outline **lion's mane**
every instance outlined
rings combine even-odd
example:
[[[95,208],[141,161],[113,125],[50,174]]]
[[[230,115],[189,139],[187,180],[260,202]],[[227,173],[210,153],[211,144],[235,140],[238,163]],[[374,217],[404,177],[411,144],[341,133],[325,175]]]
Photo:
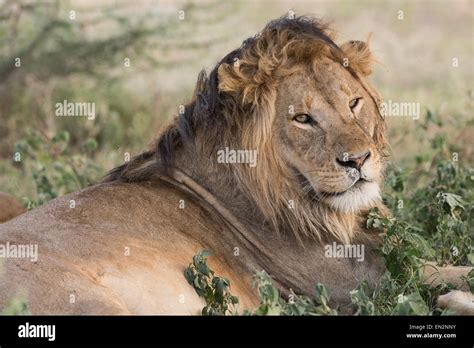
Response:
[[[269,23],[261,33],[244,41],[241,47],[229,53],[216,65],[209,75],[203,70],[199,75],[192,101],[185,106],[185,111],[177,116],[169,127],[162,133],[153,149],[140,155],[109,173],[106,181],[120,180],[134,182],[150,179],[156,173],[166,174],[173,170],[175,154],[183,148],[197,159],[213,157],[217,148],[256,149],[260,157],[255,168],[244,166],[231,166],[227,169],[240,185],[241,190],[256,206],[275,231],[292,231],[299,239],[303,236],[320,239],[331,236],[345,243],[350,242],[358,225],[362,223],[360,214],[336,212],[323,204],[316,204],[294,183],[292,169],[287,166],[275,150],[272,140],[272,125],[275,114],[276,87],[283,78],[292,72],[297,65],[310,64],[319,57],[327,57],[342,64],[345,59],[351,63],[346,68],[354,77],[359,80],[378,106],[382,100],[364,81],[363,76],[369,74],[372,57],[367,47],[355,49],[357,45],[366,45],[359,41],[352,41],[339,47],[333,40],[334,34],[325,23],[308,17],[287,18],[283,17]],[[375,131],[375,140],[380,149],[385,147],[383,118],[379,118]],[[291,199],[296,207],[289,210],[288,203]]]

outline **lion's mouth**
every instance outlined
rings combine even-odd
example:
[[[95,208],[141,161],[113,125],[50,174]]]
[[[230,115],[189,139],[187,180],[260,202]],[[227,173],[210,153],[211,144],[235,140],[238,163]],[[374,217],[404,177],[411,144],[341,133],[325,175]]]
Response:
[[[357,180],[350,186],[345,190],[341,191],[332,192],[320,191],[320,195],[324,196],[325,197],[334,197],[343,195],[347,193],[356,188],[358,188],[362,187],[365,183],[367,183],[371,182],[363,178],[360,178]]]
[[[311,183],[308,178],[307,178],[296,168],[293,169],[300,175],[296,175],[300,180],[300,182],[303,187],[308,187],[309,184],[310,190],[306,192],[316,199],[320,200],[326,198],[339,197],[349,193],[354,190],[358,189],[360,190],[365,184],[372,183],[372,181],[362,177],[360,177],[356,180],[348,187],[344,190],[340,191],[321,191],[316,189]]]

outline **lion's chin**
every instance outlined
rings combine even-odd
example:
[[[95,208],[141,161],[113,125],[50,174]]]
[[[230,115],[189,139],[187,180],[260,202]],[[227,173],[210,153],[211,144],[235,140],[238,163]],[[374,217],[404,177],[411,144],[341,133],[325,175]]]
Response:
[[[325,202],[332,208],[342,213],[358,213],[362,210],[370,208],[374,206],[381,201],[380,186],[374,182],[364,182],[360,184],[355,185],[342,194],[326,197]]]

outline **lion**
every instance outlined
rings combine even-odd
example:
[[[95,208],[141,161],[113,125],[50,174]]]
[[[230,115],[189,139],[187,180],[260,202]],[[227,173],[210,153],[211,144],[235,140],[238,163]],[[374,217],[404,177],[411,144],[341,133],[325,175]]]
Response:
[[[244,41],[240,47],[226,55],[209,74],[203,70],[199,75],[192,100],[161,135],[151,148],[110,172],[99,184],[51,201],[1,226],[0,244],[37,246],[37,259],[9,258],[3,260],[0,285],[0,309],[14,296],[26,297],[29,311],[34,314],[198,314],[205,304],[182,274],[195,254],[202,250],[212,251],[210,265],[216,273],[230,280],[232,293],[240,299],[239,310],[258,306],[259,300],[251,281],[255,270],[265,270],[285,297],[290,291],[311,296],[316,283],[323,283],[332,290],[332,300],[345,314],[351,311],[349,292],[363,279],[373,289],[386,269],[377,250],[380,243],[378,233],[365,227],[365,216],[372,207],[388,214],[380,195],[386,158],[385,120],[379,108],[382,98],[367,80],[373,59],[367,42],[352,41],[336,45],[332,29],[312,17],[282,18],[271,21],[258,35]],[[327,257],[324,245],[363,245],[363,259]],[[250,152],[256,160],[247,164],[249,156],[239,156]]]

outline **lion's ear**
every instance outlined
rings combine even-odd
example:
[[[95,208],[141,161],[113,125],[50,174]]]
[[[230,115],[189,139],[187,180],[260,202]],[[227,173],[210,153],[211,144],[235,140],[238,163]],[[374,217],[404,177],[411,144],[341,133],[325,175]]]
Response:
[[[340,46],[341,49],[344,53],[345,57],[343,58],[343,62],[348,65],[353,69],[357,71],[366,76],[370,75],[372,72],[372,65],[375,60],[369,48],[370,36],[367,42],[361,41],[352,40],[345,43]]]

